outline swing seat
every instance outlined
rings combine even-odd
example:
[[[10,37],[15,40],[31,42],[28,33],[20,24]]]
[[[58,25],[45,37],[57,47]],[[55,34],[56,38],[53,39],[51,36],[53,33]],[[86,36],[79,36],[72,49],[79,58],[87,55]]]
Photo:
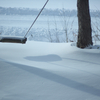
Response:
[[[27,39],[26,37],[19,37],[7,36],[0,36],[0,42],[15,43],[20,43],[25,44],[26,43]]]

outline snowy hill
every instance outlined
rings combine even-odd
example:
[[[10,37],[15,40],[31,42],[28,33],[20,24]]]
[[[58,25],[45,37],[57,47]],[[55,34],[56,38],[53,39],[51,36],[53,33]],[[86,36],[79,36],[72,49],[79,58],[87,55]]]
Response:
[[[0,100],[100,100],[100,48],[100,43],[98,43],[90,49],[86,48],[87,49],[80,49],[75,46],[75,43],[52,43],[40,42],[28,41],[25,45],[19,44],[4,43],[0,43]]]

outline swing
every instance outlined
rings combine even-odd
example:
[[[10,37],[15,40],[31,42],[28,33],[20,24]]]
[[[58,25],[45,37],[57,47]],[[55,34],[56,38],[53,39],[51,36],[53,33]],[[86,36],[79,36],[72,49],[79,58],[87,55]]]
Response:
[[[0,36],[0,42],[5,42],[16,43],[20,43],[25,44],[27,40],[27,38],[26,37],[22,38],[24,37],[19,37],[15,36],[17,37],[9,36]]]
[[[48,2],[50,0],[47,0],[43,7],[40,11],[39,13],[32,24],[27,32],[24,37],[20,37],[16,36],[18,37],[8,36],[1,36],[0,34],[0,42],[14,43],[20,43],[25,44],[27,40],[27,37],[26,37],[32,27],[41,13]]]

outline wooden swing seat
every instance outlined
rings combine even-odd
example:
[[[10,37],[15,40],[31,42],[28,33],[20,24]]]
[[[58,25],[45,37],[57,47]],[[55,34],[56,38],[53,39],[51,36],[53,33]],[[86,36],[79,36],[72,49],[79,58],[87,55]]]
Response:
[[[19,37],[7,36],[0,36],[0,42],[3,42],[7,43],[5,42],[10,43],[20,43],[25,44],[27,40],[27,38],[25,37]]]

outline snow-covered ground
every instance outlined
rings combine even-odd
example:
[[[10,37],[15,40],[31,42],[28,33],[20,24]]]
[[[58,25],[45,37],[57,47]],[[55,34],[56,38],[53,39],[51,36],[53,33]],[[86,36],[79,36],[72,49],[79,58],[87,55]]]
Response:
[[[96,41],[96,45],[92,47],[92,49],[87,48],[85,49],[80,49],[75,46],[75,43],[53,43],[41,42],[27,41],[27,43],[25,44],[2,43],[0,43],[0,100],[100,100],[100,41],[98,44]]]
[[[64,17],[56,16],[40,16],[30,31],[28,35],[28,40],[26,44],[6,43],[0,43],[0,100],[100,100],[100,42],[97,42],[97,39],[95,39],[95,45],[88,48],[82,49],[77,48],[74,43],[50,43],[47,41],[52,41],[49,38],[55,39],[55,36],[60,39],[60,42],[66,42],[66,28],[67,30],[68,40],[76,41],[77,35],[78,24],[77,17],[68,17],[62,16]],[[32,16],[8,15],[0,15],[0,35],[19,36],[24,36],[30,26],[36,17],[37,16]],[[31,0],[31,2],[24,0],[24,6],[23,4],[23,0],[19,1],[14,0],[11,4],[12,0],[7,1],[3,0],[0,4],[4,7],[28,7],[32,8],[36,6],[37,8],[41,8],[43,2],[44,5],[45,0],[39,2],[35,0]],[[47,8],[53,9],[63,7],[67,7],[67,9],[76,9],[76,0],[72,1],[62,0],[52,0],[47,4]],[[97,18],[92,18],[93,36],[100,33],[99,27],[99,18],[95,17]],[[95,0],[94,2],[91,0],[90,3],[90,8],[95,9],[99,9],[99,0]],[[56,39],[51,42],[57,42]],[[55,7],[54,4],[58,4]],[[38,41],[44,41],[42,42],[36,42]],[[33,40],[35,41],[28,41]],[[67,4],[67,6],[64,5]]]

